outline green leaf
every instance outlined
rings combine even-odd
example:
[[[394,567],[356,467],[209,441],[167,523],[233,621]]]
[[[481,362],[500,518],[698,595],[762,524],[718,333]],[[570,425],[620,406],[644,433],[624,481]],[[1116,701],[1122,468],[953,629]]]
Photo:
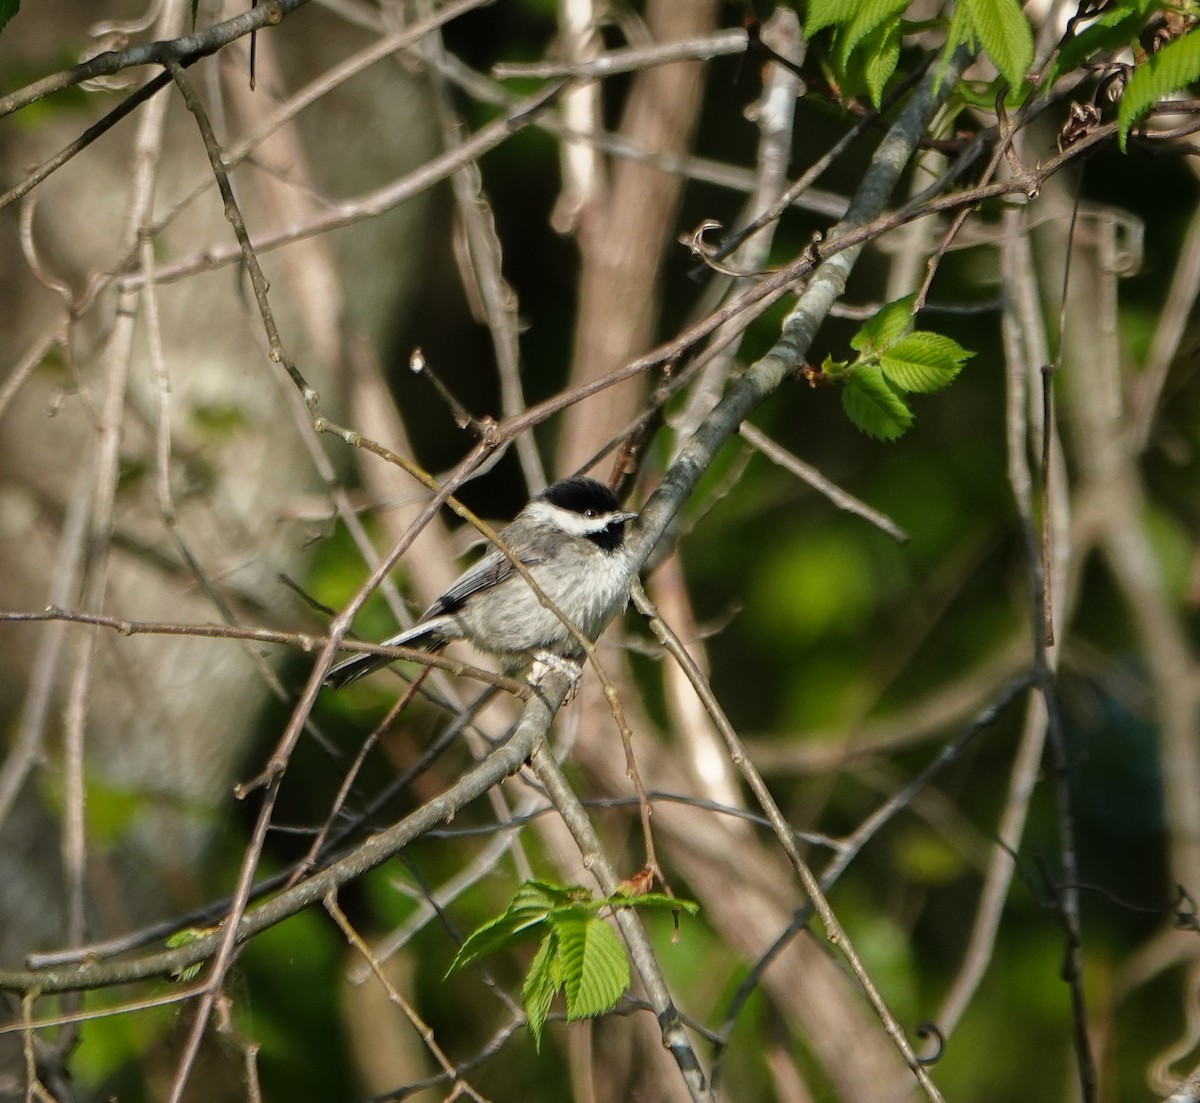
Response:
[[[838,379],[848,370],[850,362],[846,361],[835,360],[827,354],[821,366],[821,372],[832,379]]]
[[[630,978],[628,960],[620,940],[609,926],[597,916],[577,912],[573,915],[564,915],[554,921],[554,930],[558,940],[568,1019],[575,1020],[600,1014],[612,1008],[629,986]]]
[[[0,0],[0,30],[3,30],[6,25],[17,13],[19,9],[20,0]]]
[[[898,18],[908,6],[909,0],[859,0],[852,19],[848,23],[839,41],[838,66],[844,68],[851,53],[862,43],[867,50],[865,40],[882,26]]]
[[[885,348],[901,337],[912,324],[916,292],[885,304],[870,318],[865,321],[850,341],[851,348],[860,352]]]
[[[591,893],[584,887],[576,885],[564,886],[534,879],[530,879],[522,883],[515,892],[507,911],[539,911],[544,915],[554,908],[580,900],[585,901],[591,899]]]
[[[649,893],[638,896],[626,896],[619,893],[608,898],[603,902],[615,907],[631,907],[684,912],[691,916],[697,915],[700,909],[696,902],[660,893]]]
[[[1032,30],[1017,0],[959,0],[959,6],[969,6],[971,24],[980,43],[1013,90],[1023,88],[1033,58],[1034,46]]]
[[[896,16],[890,21],[882,25],[863,40],[862,51],[866,56],[864,77],[873,106],[877,109],[881,108],[883,93],[899,62],[901,42],[900,17]]]
[[[945,387],[956,377],[966,360],[974,354],[950,338],[938,333],[919,331],[910,334],[891,345],[880,356],[879,365],[886,380],[903,391],[921,393],[932,393]]]
[[[1124,92],[1118,108],[1118,131],[1120,147],[1124,152],[1129,131],[1159,99],[1188,86],[1200,78],[1200,34],[1194,29],[1184,36],[1169,43],[1142,65],[1135,69]]]
[[[507,912],[480,926],[465,940],[445,974],[447,976],[468,966],[483,958],[510,946],[515,945],[536,933],[536,929],[544,920],[545,913],[538,914],[532,911]]]
[[[854,17],[862,0],[808,0],[805,23],[805,37],[809,38],[825,27],[849,23]]]
[[[946,47],[942,55],[942,65],[944,66],[956,49],[968,42],[973,42],[976,37],[976,30],[971,18],[971,4],[954,4],[954,13],[950,20],[950,26],[946,33]]]
[[[562,986],[562,972],[556,934],[551,930],[543,940],[534,958],[522,986],[522,1001],[529,1028],[534,1040],[536,1051],[540,1052],[540,1042],[545,1021],[554,995]]]
[[[185,928],[174,933],[166,939],[165,944],[167,948],[172,949],[191,944],[197,941],[211,933],[211,929]],[[174,980],[181,983],[186,983],[197,977],[203,966],[203,962],[197,962],[173,971],[171,975]]]
[[[878,364],[856,365],[847,378],[843,393],[843,406],[851,421],[863,432],[876,439],[890,441],[899,438],[912,424],[913,416],[904,400],[890,388]]]
[[[697,905],[656,894],[635,898],[620,896],[597,900],[587,888],[575,885],[565,886],[529,879],[517,889],[503,914],[481,925],[466,939],[447,972],[447,976],[487,955],[538,934],[545,934],[523,983],[522,998],[535,1046],[539,1048],[544,1023],[556,991],[566,989],[568,1017],[573,1019],[598,1014],[611,1008],[630,984],[629,967],[623,946],[597,913],[602,908],[622,906],[666,906],[696,914]]]
[[[519,886],[504,913],[480,926],[465,940],[447,971],[446,976],[508,946],[515,945],[536,934],[555,908],[568,906],[579,899],[590,900],[590,892],[580,886],[560,886],[547,882],[528,880]]]

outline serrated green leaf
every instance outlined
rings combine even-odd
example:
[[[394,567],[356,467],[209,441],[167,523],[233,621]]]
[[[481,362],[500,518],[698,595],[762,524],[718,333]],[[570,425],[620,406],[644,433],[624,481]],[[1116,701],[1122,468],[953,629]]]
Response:
[[[974,41],[976,33],[972,18],[972,9],[969,3],[956,3],[947,33],[944,56],[947,60],[957,47]]]
[[[578,899],[590,899],[591,893],[582,886],[565,886],[530,879],[520,885],[503,914],[481,925],[464,941],[446,973],[450,974],[508,946],[518,944],[539,933],[541,927],[556,908],[569,907]]]
[[[578,912],[554,920],[554,928],[558,941],[568,1020],[574,1020],[600,1014],[611,1009],[629,986],[630,980],[628,960],[620,941],[610,927],[598,916]]]
[[[1122,96],[1118,109],[1118,131],[1120,147],[1124,152],[1129,131],[1159,99],[1171,93],[1182,90],[1200,78],[1200,32],[1194,29],[1184,36],[1169,43],[1142,65],[1135,69]]]
[[[904,400],[890,388],[878,364],[855,366],[847,378],[843,391],[843,406],[851,421],[863,432],[869,436],[886,441],[896,440],[912,425],[912,414]]]
[[[878,311],[865,321],[850,341],[851,348],[860,352],[866,350],[879,350],[899,339],[912,324],[916,292],[884,304]]]
[[[620,893],[606,899],[605,903],[618,907],[632,907],[659,910],[682,911],[691,916],[698,915],[700,908],[697,902],[660,893],[649,893],[637,896],[625,896]]]
[[[1013,89],[1019,89],[1024,85],[1033,57],[1034,46],[1032,30],[1017,0],[959,0],[959,7],[969,7],[969,14],[974,33],[998,70]]]
[[[19,9],[20,0],[0,0],[0,30],[3,30],[6,25],[17,13]]]
[[[974,36],[974,29],[971,22],[969,5],[956,3],[947,33],[946,41],[941,54],[936,63],[935,91],[939,90],[952,57],[959,46],[971,42]]]
[[[899,64],[901,41],[901,18],[897,15],[890,21],[879,27],[862,42],[862,52],[866,58],[864,72],[865,80],[872,104],[877,110],[881,107],[884,90]]]
[[[909,0],[860,0],[855,6],[855,12],[839,39],[838,50],[838,65],[844,68],[850,55],[859,45],[863,44],[865,54],[869,55],[870,46],[864,41],[884,25],[898,19],[909,4]]]
[[[191,944],[212,933],[212,929],[184,928],[174,933],[165,940],[166,947],[172,949]],[[203,966],[203,962],[197,962],[173,971],[171,975],[173,979],[180,983],[187,983],[198,975]]]
[[[200,928],[188,927],[179,930],[171,934],[165,941],[164,945],[170,949],[192,944],[212,933],[215,928]]]
[[[940,390],[952,382],[972,353],[950,338],[938,333],[919,331],[910,334],[894,343],[881,354],[879,364],[885,379],[903,391],[919,393],[930,393]]]
[[[446,972],[446,977],[491,954],[519,943],[536,933],[536,928],[544,919],[544,912],[539,915],[531,911],[507,912],[478,927],[463,943]]]
[[[518,910],[540,910],[545,912],[578,899],[589,899],[591,894],[587,889],[576,885],[566,886],[534,879],[529,879],[522,883],[515,892],[507,910],[510,912]]]
[[[826,27],[849,23],[854,17],[862,0],[808,0],[804,29],[806,38],[810,38],[816,33]]]
[[[556,933],[549,931],[543,940],[531,964],[522,986],[522,1002],[529,1028],[535,1044],[535,1051],[540,1052],[540,1042],[545,1021],[555,993],[562,987],[562,973]]]

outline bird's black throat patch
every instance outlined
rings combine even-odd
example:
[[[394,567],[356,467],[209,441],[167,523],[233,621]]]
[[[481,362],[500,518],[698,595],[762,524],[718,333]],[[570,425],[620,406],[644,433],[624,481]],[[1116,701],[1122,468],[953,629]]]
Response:
[[[624,537],[624,532],[626,521],[613,521],[604,528],[596,532],[586,534],[586,538],[606,552],[613,552],[622,544]]]

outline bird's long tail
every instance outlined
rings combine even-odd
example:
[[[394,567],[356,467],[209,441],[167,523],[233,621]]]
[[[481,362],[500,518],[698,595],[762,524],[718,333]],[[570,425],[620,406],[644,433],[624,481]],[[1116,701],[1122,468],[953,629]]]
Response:
[[[334,665],[324,679],[324,684],[334,689],[339,689],[356,681],[374,671],[389,665],[396,660],[388,656],[366,653],[359,653]],[[382,642],[384,646],[408,646],[432,652],[440,650],[447,642],[435,623],[420,624]]]

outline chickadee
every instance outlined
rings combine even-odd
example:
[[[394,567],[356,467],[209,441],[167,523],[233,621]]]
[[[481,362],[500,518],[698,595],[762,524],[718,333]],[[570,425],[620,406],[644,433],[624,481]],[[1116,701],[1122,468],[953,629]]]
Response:
[[[554,483],[527,504],[499,536],[550,600],[586,639],[594,641],[610,619],[627,606],[634,567],[625,541],[625,524],[637,515],[622,511],[608,487],[587,477],[573,477]],[[466,639],[481,650],[498,655],[506,673],[515,673],[541,654],[577,661],[584,651],[555,611],[544,606],[504,552],[494,545],[438,598],[412,627],[384,641],[386,645],[408,646],[436,652],[453,640]],[[332,667],[324,683],[338,689],[395,660],[384,656],[360,653]]]

